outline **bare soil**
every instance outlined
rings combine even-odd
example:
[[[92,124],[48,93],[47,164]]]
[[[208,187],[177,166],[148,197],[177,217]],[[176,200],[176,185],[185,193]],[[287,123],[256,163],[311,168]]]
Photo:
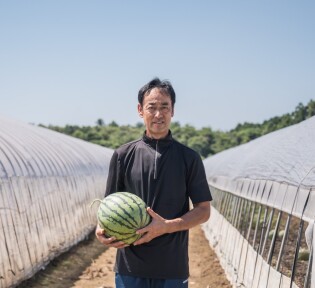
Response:
[[[68,287],[77,288],[115,288],[113,267],[115,259],[116,248],[106,248],[98,242],[93,232],[86,241],[82,242],[50,263],[45,270],[39,272],[32,278],[22,283],[18,287],[36,288],[40,287],[59,288],[64,288]],[[201,228],[199,226],[190,230],[190,244],[189,248],[190,266],[189,288],[214,288],[221,287],[225,288],[232,287],[226,278],[223,270],[214,252],[210,247]]]

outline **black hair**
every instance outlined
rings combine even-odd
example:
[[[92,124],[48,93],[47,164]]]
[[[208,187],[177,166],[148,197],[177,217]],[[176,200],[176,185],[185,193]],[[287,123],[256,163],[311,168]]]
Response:
[[[146,84],[139,90],[138,95],[138,101],[141,106],[142,106],[144,97],[145,95],[149,94],[152,89],[157,88],[168,95],[171,99],[172,107],[174,107],[176,96],[175,92],[171,84],[168,80],[164,80],[162,81],[158,78],[156,77]]]

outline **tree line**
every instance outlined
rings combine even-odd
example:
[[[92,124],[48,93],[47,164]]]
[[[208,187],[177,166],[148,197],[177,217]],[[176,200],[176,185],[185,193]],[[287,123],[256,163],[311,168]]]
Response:
[[[209,127],[205,127],[197,129],[190,125],[182,125],[178,122],[173,122],[170,127],[174,138],[182,143],[195,150],[200,154],[203,159],[222,151],[250,141],[264,135],[277,130],[300,122],[315,115],[315,101],[311,99],[307,105],[299,103],[292,113],[287,113],[281,116],[273,117],[261,123],[252,123],[246,122],[242,124],[238,124],[235,128],[228,131],[214,130]],[[78,138],[103,146],[115,149],[121,145],[130,141],[140,138],[145,129],[144,125],[140,122],[133,126],[129,125],[119,125],[114,121],[106,125],[101,118],[96,121],[95,126],[89,126],[67,125],[63,127],[51,125],[47,126],[39,125],[47,128]]]

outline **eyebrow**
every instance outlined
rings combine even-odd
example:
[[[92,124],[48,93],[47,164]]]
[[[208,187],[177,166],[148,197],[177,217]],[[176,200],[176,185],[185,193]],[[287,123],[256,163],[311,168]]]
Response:
[[[155,102],[150,102],[146,104],[148,105],[152,105],[156,106],[158,104]],[[162,104],[161,102],[161,106],[166,106],[171,105],[167,102],[163,102]]]

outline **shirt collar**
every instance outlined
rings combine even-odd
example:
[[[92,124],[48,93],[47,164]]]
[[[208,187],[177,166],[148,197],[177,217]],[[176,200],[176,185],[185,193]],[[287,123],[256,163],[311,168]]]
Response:
[[[158,140],[159,146],[159,147],[163,147],[167,146],[172,143],[173,139],[171,131],[169,130],[168,134],[165,138],[157,139],[150,138],[150,137],[146,135],[146,131],[144,131],[143,136],[143,138],[142,138],[145,143],[148,144],[153,147],[156,143]]]

